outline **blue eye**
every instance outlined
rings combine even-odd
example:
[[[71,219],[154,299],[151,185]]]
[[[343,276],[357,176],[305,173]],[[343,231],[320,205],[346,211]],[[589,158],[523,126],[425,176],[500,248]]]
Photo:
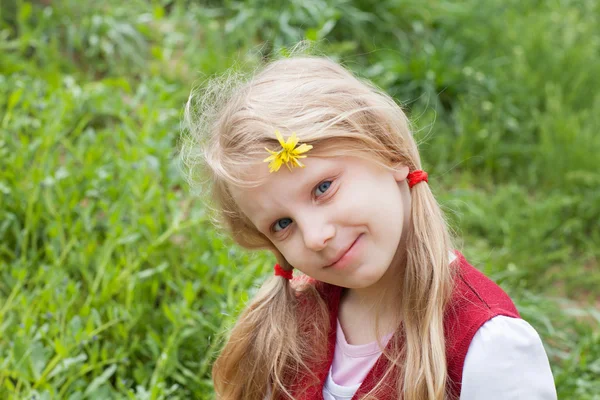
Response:
[[[273,227],[273,230],[276,232],[280,231],[284,229],[293,222],[292,221],[290,218],[283,218],[276,221]]]
[[[324,181],[315,188],[315,195],[319,196],[323,194],[330,188],[332,182],[330,181]]]

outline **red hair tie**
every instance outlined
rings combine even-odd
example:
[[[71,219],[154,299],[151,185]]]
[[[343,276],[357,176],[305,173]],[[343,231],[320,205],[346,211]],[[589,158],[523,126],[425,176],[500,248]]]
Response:
[[[289,280],[291,280],[293,276],[293,269],[291,270],[284,270],[279,264],[275,264],[274,268],[275,274],[275,276],[281,276],[286,279]]]
[[[409,187],[410,188],[422,181],[428,182],[428,175],[425,171],[421,170],[416,170],[411,172],[407,175]]]

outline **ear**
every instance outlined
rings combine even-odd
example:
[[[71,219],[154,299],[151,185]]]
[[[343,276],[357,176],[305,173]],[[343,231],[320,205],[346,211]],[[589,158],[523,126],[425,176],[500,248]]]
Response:
[[[409,167],[404,165],[399,164],[394,167],[393,175],[396,182],[400,182],[406,180],[409,172]]]

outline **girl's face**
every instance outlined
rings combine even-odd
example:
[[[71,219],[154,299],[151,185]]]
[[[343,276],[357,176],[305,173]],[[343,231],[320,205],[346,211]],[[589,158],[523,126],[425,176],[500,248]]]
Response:
[[[245,214],[263,234],[271,240],[273,244],[291,265],[317,280],[348,288],[367,288],[377,283],[389,269],[399,248],[400,241],[407,224],[410,207],[410,195],[406,179],[408,167],[401,167],[393,171],[386,170],[374,162],[355,157],[320,158],[310,156],[303,160],[306,167],[289,170],[284,166],[277,172],[269,173],[266,164],[257,169],[256,173],[266,175],[266,183],[254,188],[232,188],[233,197]]]

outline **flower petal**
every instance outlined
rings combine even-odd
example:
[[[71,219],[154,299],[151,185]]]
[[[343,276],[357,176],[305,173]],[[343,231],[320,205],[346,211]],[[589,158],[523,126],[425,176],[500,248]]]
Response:
[[[280,158],[276,158],[269,164],[270,172],[277,172],[280,168],[282,164],[282,160]]]
[[[313,147],[314,146],[310,145],[303,143],[305,144],[302,144],[295,149],[294,150],[294,154],[301,154],[306,152],[312,149]]]
[[[280,144],[284,149],[286,145],[286,144],[283,137],[279,131],[277,130],[276,129],[275,134]]]
[[[298,142],[298,139],[295,132],[292,132],[291,136],[289,137],[286,145],[288,150],[293,151]]]
[[[263,162],[268,162],[273,160],[278,156],[278,152],[274,152],[268,149],[266,149],[271,155],[263,160]]]

